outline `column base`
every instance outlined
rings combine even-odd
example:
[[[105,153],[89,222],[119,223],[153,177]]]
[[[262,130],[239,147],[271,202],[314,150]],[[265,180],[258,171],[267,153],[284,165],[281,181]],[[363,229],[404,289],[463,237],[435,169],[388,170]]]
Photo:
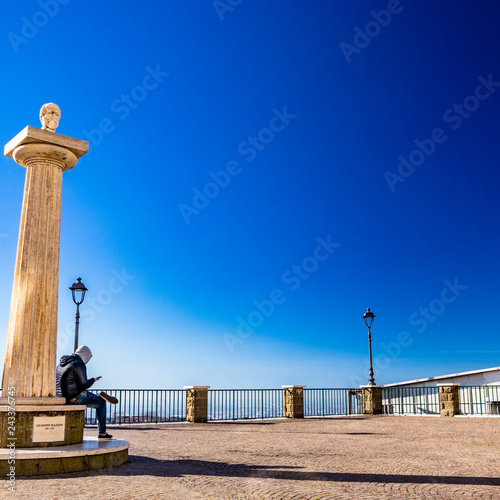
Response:
[[[35,406],[46,405],[50,406],[59,405],[65,405],[67,400],[63,397],[13,397],[15,398],[0,397],[0,406],[6,405],[6,406],[10,405],[9,400],[15,400],[15,406]]]
[[[128,459],[129,442],[115,439],[107,440],[99,440],[95,438],[86,438],[82,443],[69,446],[52,447],[35,450],[0,449],[0,475],[9,482],[9,478],[15,484],[15,480],[21,476],[33,476],[94,470],[117,466],[126,463]],[[8,464],[12,457],[16,460],[14,465]]]
[[[0,448],[38,448],[62,446],[82,443],[83,439],[84,418],[86,406],[78,405],[56,405],[52,406],[44,405],[24,405],[18,406],[16,398],[16,406],[0,406]]]

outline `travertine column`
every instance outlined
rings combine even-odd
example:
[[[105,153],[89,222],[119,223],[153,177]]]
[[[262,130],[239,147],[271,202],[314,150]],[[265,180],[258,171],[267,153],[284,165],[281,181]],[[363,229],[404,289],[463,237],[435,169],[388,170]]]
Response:
[[[282,385],[283,392],[284,404],[284,418],[304,418],[304,402],[303,389],[307,386],[303,385]]]
[[[2,386],[3,396],[7,395],[9,387],[15,387],[16,404],[64,404],[64,398],[55,398],[55,371],[56,365],[59,255],[62,174],[76,165],[78,159],[88,151],[88,142],[57,134],[43,122],[44,130],[28,126],[5,146],[5,154],[27,169],[12,294]]]

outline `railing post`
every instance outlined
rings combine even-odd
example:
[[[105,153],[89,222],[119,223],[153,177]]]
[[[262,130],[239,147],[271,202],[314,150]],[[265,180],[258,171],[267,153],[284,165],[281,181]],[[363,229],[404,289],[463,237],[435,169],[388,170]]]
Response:
[[[122,392],[120,389],[119,395],[120,393],[119,400],[119,425],[121,425],[122,421],[122,414],[121,410],[122,406]]]
[[[382,413],[382,386],[376,385],[363,385],[359,387],[362,389],[362,398],[363,414],[368,414],[373,415]]]
[[[184,386],[186,393],[186,421],[193,423],[207,423],[208,407],[208,390],[211,386]]]
[[[156,390],[155,393],[155,423],[158,423],[158,390]]]
[[[459,384],[455,383],[445,383],[443,384],[437,384],[439,388],[440,404],[440,416],[449,416],[451,417],[460,414],[459,405],[459,392],[458,390]]]
[[[282,385],[283,392],[284,406],[284,418],[304,418],[304,398],[303,389],[307,386],[299,385]]]
[[[235,409],[236,405],[235,398],[236,392],[234,389],[232,392],[232,420],[235,420]]]

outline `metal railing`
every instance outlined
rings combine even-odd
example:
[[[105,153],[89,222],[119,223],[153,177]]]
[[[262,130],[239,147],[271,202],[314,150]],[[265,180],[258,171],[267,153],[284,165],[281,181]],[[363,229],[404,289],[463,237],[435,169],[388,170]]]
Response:
[[[119,399],[118,405],[108,405],[107,421],[111,424],[177,422],[186,420],[186,390],[106,390],[105,392]],[[282,389],[208,389],[207,420],[230,420],[280,418],[284,418],[284,398]],[[361,391],[357,389],[304,389],[304,416],[322,416],[358,414],[362,413],[362,404]],[[97,424],[95,409],[87,408],[84,421],[88,425]],[[101,391],[89,391],[97,394]]]
[[[186,420],[186,390],[124,390],[104,390],[109,394],[117,397],[120,402],[116,405],[108,405],[108,422],[113,424],[179,422]],[[282,389],[208,389],[207,420],[229,420],[279,418],[284,418],[284,394]],[[440,415],[439,387],[390,387],[382,389],[382,406],[384,414],[417,415]],[[304,417],[361,414],[363,410],[361,389],[310,389],[304,388]],[[464,415],[500,415],[500,385],[493,386],[459,386],[460,413]],[[96,424],[95,410],[87,408],[85,415],[85,424]],[[101,391],[90,391],[97,394]]]
[[[490,386],[459,386],[459,402],[460,414],[467,415],[500,415],[500,385],[492,385]]]
[[[283,389],[230,389],[212,390],[208,389],[208,420],[229,420],[250,419],[281,418],[284,416]]]
[[[386,388],[382,389],[382,410],[384,414],[399,414],[422,415],[440,415],[439,387],[395,387],[393,388]]]
[[[360,389],[311,389],[303,388],[304,402],[304,416],[320,416],[341,415],[362,414],[362,397]]]
[[[110,390],[106,389],[103,391],[115,397],[119,400],[117,405],[108,405],[107,422],[114,424],[137,423],[152,423],[185,421],[186,417],[186,390]],[[96,424],[96,411],[88,407],[85,414],[85,424]],[[90,392],[97,394],[102,391],[91,390]]]

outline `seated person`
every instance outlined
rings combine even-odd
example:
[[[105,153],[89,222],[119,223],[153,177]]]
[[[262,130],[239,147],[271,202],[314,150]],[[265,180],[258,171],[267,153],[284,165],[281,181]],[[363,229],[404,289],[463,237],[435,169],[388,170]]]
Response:
[[[103,439],[109,439],[113,437],[106,432],[106,401],[112,404],[118,404],[118,399],[103,392],[97,395],[86,390],[102,377],[87,379],[87,374],[86,365],[92,356],[91,350],[87,346],[83,345],[76,350],[74,354],[62,356],[61,360],[56,372],[56,396],[66,398],[66,404],[84,405],[96,409],[98,425],[98,438]]]

